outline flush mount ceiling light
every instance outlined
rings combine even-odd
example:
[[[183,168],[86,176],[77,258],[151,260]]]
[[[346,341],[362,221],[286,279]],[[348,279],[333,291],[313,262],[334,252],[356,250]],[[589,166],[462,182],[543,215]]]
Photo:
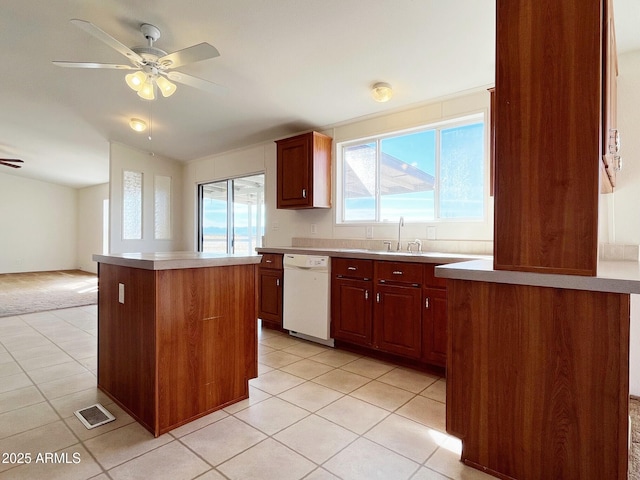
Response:
[[[147,128],[147,124],[144,120],[137,118],[131,118],[129,124],[130,126],[134,131],[141,132],[145,131]]]
[[[373,84],[371,91],[372,96],[376,102],[386,102],[391,99],[393,93],[391,85],[387,83],[380,82]]]

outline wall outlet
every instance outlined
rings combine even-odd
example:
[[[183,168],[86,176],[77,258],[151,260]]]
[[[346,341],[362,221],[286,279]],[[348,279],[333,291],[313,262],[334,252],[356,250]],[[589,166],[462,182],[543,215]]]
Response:
[[[123,283],[119,283],[118,286],[118,299],[119,303],[124,304],[124,301],[125,287]]]
[[[276,231],[279,230],[280,227],[279,222],[272,222],[272,230]]]
[[[367,239],[373,239],[373,226],[366,226],[365,229],[365,235]]]
[[[436,227],[434,226],[428,226],[427,229],[427,240],[435,240],[436,238]]]
[[[316,235],[317,233],[317,224],[311,224],[311,233],[312,235]]]

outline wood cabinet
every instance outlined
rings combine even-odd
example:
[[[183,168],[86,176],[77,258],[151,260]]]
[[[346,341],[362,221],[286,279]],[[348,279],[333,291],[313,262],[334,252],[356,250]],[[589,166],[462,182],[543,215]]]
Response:
[[[618,69],[612,0],[605,1],[606,10],[604,15],[605,21],[603,43],[603,80],[604,84],[603,93],[603,119],[602,142],[603,148],[601,165],[603,169],[601,176],[601,193],[612,193],[616,183],[616,170],[619,159],[620,139],[617,123],[617,83]]]
[[[368,347],[372,346],[372,336],[373,262],[368,260],[333,258],[331,267],[332,271],[331,300],[331,330],[333,338]]]
[[[447,374],[447,431],[463,440],[462,462],[503,479],[627,479],[628,439],[629,326],[630,300],[628,294],[623,294],[461,280],[450,280],[448,284],[450,329],[451,338]]]
[[[378,261],[375,265],[375,273],[374,338],[374,347],[382,351],[416,359],[421,358],[422,344],[422,315],[421,303],[422,265],[409,263],[398,262]]]
[[[258,316],[262,321],[263,326],[276,329],[282,329],[283,309],[283,256],[279,254],[264,253],[262,257],[262,260],[257,272],[258,284]]]
[[[435,264],[424,265],[422,328],[422,358],[425,362],[446,367],[447,350],[448,328],[447,299],[446,280],[435,276]]]
[[[277,147],[277,208],[282,209],[331,208],[331,158],[332,138],[314,131],[293,137],[276,141]]]
[[[98,328],[98,387],[153,434],[157,436],[202,416],[248,397],[248,380],[257,376],[257,341],[255,315],[255,287],[256,269],[254,264],[160,270],[151,270],[99,263]]]
[[[534,2],[527,0],[497,0],[497,14],[495,109],[495,180],[494,269],[594,276],[596,274],[597,254],[599,175],[602,155],[603,103],[603,71],[609,67],[603,60],[603,43],[608,36],[605,26],[606,0],[542,0]]]

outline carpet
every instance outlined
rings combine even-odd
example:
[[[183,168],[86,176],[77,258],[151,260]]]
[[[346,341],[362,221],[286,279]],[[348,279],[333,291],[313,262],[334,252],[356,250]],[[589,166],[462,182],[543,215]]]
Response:
[[[58,271],[17,273],[0,274],[0,317],[4,317],[37,312],[95,304],[97,303],[97,275],[77,270]]]
[[[629,474],[628,478],[631,480],[640,480],[640,398],[632,397],[631,396],[629,404],[629,410],[632,424],[631,433],[631,446],[629,454]]]

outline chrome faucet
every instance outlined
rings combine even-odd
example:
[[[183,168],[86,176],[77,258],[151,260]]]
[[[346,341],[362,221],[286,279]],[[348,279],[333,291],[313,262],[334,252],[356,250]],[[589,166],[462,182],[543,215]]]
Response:
[[[404,218],[401,216],[399,220],[398,229],[398,241],[396,251],[400,251],[401,249],[401,227],[404,226]]]
[[[408,242],[407,245],[407,251],[412,254],[412,246],[417,246],[417,248],[416,253],[420,253],[422,250],[422,243],[420,239],[416,239],[416,240]]]

